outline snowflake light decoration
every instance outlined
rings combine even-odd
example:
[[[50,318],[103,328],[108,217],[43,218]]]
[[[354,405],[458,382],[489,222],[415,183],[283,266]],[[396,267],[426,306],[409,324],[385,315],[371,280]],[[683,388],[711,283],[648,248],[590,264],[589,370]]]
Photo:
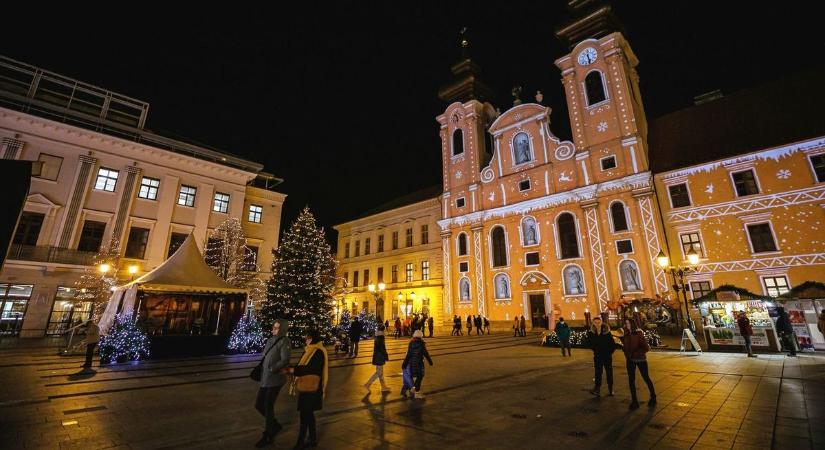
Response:
[[[607,130],[608,126],[608,125],[605,121],[601,121],[597,126],[597,131],[599,132],[603,132]]]
[[[787,169],[781,169],[776,173],[776,177],[779,179],[786,179],[790,177],[791,175],[791,171]]]
[[[456,179],[461,179],[461,178],[463,174],[461,170],[457,170],[455,174]]]

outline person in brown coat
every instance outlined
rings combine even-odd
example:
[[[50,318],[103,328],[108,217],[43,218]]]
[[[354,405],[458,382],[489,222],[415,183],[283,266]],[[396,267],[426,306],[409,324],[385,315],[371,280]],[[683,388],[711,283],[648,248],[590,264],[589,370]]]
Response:
[[[752,327],[748,318],[743,310],[740,310],[738,316],[737,320],[737,324],[740,330],[740,333],[743,338],[745,342],[745,346],[748,353],[748,357],[756,357],[752,350],[751,341],[751,337],[753,333]]]
[[[623,349],[626,359],[627,372],[631,397],[631,402],[629,406],[631,410],[639,408],[637,397],[635,379],[635,374],[637,367],[650,392],[650,398],[648,402],[648,406],[654,406],[657,401],[654,386],[649,376],[646,354],[649,350],[649,346],[642,330],[638,328],[634,320],[630,319],[625,319],[624,324],[624,333],[622,339]]]

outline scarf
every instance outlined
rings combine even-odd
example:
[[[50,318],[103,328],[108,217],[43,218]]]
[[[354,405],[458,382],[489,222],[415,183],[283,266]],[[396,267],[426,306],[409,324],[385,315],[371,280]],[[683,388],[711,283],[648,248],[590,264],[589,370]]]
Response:
[[[325,396],[325,391],[328,379],[328,355],[322,342],[307,345],[298,365],[307,365],[317,350],[323,353],[324,360],[322,373],[323,387],[322,391]]]

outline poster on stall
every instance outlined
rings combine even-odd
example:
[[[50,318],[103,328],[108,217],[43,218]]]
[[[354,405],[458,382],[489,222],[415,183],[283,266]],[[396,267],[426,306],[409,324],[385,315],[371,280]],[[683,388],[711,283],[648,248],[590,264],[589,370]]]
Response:
[[[812,337],[809,331],[806,319],[805,318],[804,311],[800,308],[796,308],[788,304],[787,313],[788,313],[793,330],[797,338],[798,345],[801,350],[812,350],[814,349]]]
[[[744,339],[741,335],[737,326],[733,328],[709,328],[710,332],[711,344],[716,345],[745,345]],[[754,327],[751,342],[752,346],[762,346],[766,347],[770,346],[767,336],[766,328],[758,328]]]

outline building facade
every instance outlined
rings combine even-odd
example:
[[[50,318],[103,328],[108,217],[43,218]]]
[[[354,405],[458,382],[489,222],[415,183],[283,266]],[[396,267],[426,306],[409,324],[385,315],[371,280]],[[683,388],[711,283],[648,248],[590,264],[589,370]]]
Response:
[[[0,92],[0,154],[3,158],[39,161],[44,164],[40,175],[32,178],[30,191],[0,281],[2,315],[1,333],[29,337],[57,334],[90,316],[91,304],[74,300],[72,289],[99,249],[114,237],[120,241],[121,269],[134,264],[138,269],[137,274],[119,273],[124,282],[151,270],[166,260],[191,232],[203,248],[211,229],[230,218],[240,218],[259,266],[268,274],[272,260],[271,249],[277,246],[284,195],[270,189],[279,180],[263,172],[260,164],[209,149],[154,134],[144,129],[148,105],[142,102],[3,57],[0,61],[4,76]]]
[[[443,319],[444,302],[441,250],[437,221],[441,218],[441,201],[431,189],[413,197],[430,197],[419,201],[401,199],[389,208],[378,208],[380,212],[369,214],[361,218],[334,226],[338,234],[337,258],[339,262],[337,275],[339,279],[336,312],[337,317],[346,308],[352,315],[364,310],[375,313],[384,320],[407,317],[420,312],[431,315],[439,325]],[[385,286],[383,291],[379,290],[380,282]]]

